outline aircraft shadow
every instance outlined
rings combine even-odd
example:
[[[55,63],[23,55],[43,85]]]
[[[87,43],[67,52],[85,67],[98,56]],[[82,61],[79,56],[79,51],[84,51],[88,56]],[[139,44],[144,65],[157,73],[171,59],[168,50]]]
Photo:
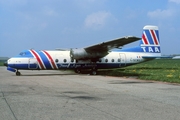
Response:
[[[144,76],[148,76],[149,75],[145,74],[140,73],[142,74],[136,73],[132,73],[126,72],[125,73],[123,69],[121,69],[117,71],[111,70],[98,71],[99,76],[100,75],[104,75],[115,76],[121,77],[128,76],[132,76],[130,77],[134,76],[138,76],[137,77],[141,75],[142,77],[142,75]]]
[[[134,77],[145,76],[149,76],[148,74],[138,73],[129,72],[125,72],[126,69],[120,69],[116,70],[112,69],[108,69],[104,70],[99,70],[97,71],[97,75],[107,76],[111,76],[124,77]],[[90,71],[88,70],[84,70],[79,74],[74,72],[60,73],[41,73],[37,74],[39,73],[35,73],[33,74],[29,73],[25,74],[27,73],[22,73],[21,77],[22,76],[55,76],[70,75],[89,75],[90,73]],[[139,68],[135,68],[138,69],[163,69],[161,68],[144,68],[146,67],[142,68],[143,67]],[[130,70],[129,67],[128,70]]]
[[[142,81],[112,81],[108,84],[139,84],[150,83],[154,83],[150,81],[144,81],[146,82]]]
[[[56,76],[69,75],[78,75],[76,74],[72,74],[68,73],[70,74],[66,73],[68,74],[23,74],[20,76]]]

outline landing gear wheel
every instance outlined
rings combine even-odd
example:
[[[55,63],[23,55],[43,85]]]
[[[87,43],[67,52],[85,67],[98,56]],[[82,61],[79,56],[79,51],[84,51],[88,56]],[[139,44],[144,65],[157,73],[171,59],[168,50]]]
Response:
[[[97,75],[97,69],[92,69],[91,71],[91,75]]]
[[[20,76],[21,74],[18,70],[16,73],[16,76]]]
[[[81,74],[79,73],[81,73],[81,69],[75,69],[75,73]]]

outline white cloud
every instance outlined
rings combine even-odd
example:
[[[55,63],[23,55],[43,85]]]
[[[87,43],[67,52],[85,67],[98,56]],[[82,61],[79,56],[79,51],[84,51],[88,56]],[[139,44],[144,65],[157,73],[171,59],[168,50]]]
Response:
[[[179,8],[180,0],[168,0],[167,7],[166,9],[157,9],[153,11],[149,11],[147,14],[147,16],[153,19],[157,19],[161,20],[165,19],[167,20],[171,20],[175,19],[174,20],[179,16],[180,10]],[[174,4],[169,4],[171,3],[176,3]]]
[[[151,18],[163,19],[166,18],[172,17],[174,15],[174,11],[172,9],[160,10],[162,9],[157,9],[157,10],[149,12],[148,13],[147,15]]]
[[[179,4],[180,4],[180,0],[169,0],[169,2],[173,2]]]
[[[58,16],[58,13],[54,10],[51,8],[45,7],[43,10],[44,14],[48,16]]]
[[[99,12],[93,13],[87,16],[84,23],[85,23],[85,27],[90,28],[100,28],[104,26],[108,21],[108,20],[111,16],[111,13],[110,12],[100,11]]]

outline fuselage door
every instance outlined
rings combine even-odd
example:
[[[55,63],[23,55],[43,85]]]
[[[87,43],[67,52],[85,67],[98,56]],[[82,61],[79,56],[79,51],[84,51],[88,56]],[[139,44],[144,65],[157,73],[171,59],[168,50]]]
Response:
[[[119,54],[120,60],[120,67],[122,67],[126,66],[126,55],[122,53]]]
[[[31,58],[29,59],[28,68],[31,69],[37,69],[38,67],[37,61],[36,58]]]

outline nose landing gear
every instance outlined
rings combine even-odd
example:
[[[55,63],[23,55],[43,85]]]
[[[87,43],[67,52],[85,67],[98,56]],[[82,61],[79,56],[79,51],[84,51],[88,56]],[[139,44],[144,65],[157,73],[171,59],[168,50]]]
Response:
[[[17,69],[16,74],[16,76],[20,76],[21,74]]]

